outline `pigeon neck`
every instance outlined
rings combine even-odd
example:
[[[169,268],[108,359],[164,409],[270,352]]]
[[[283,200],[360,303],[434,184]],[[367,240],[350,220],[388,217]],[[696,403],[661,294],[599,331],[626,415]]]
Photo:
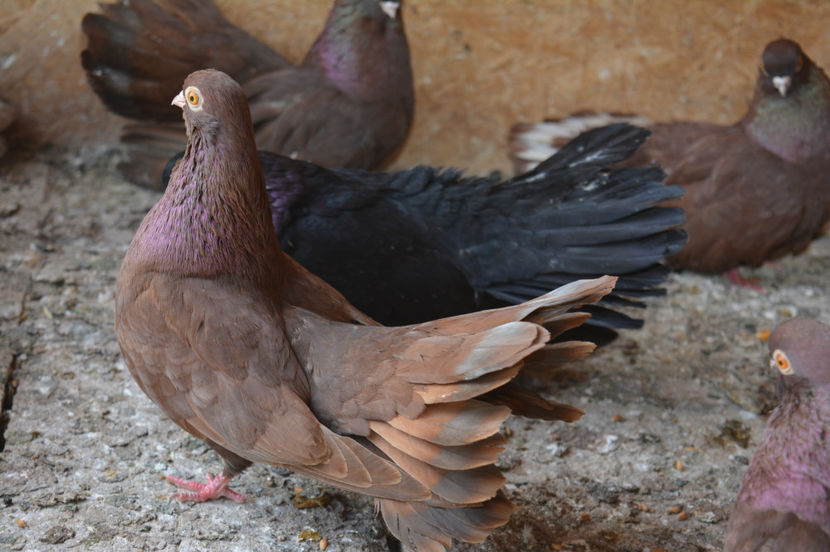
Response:
[[[262,172],[251,140],[230,140],[228,136],[205,134],[192,131],[184,156],[173,171],[168,188],[137,233],[133,243],[142,242],[136,249],[155,270],[183,273],[188,276],[213,277],[232,274],[254,282],[268,283],[277,267],[268,266],[281,256],[272,253],[280,248],[270,220]]]
[[[764,435],[739,492],[738,500],[749,504],[756,510],[795,511],[803,520],[827,527],[830,522],[830,510],[826,501],[826,493],[821,481],[817,481],[809,475],[811,469],[818,470],[827,465],[826,443],[823,434],[830,421],[830,393],[825,389],[814,390],[806,385],[784,390],[781,396],[781,403],[771,415]],[[820,461],[818,466],[810,465]]]
[[[760,145],[774,154],[791,162],[798,162],[817,157],[830,158],[830,83],[822,70],[811,64],[809,77],[787,96],[771,95],[763,92],[758,84],[752,106],[742,122],[748,134]]]
[[[303,66],[320,68],[334,85],[353,99],[369,102],[385,101],[390,102],[400,102],[411,105],[414,97],[408,45],[404,32],[402,19],[391,21],[383,13],[376,17],[366,13],[360,2],[339,1],[332,10],[323,31],[312,46],[303,62]]]

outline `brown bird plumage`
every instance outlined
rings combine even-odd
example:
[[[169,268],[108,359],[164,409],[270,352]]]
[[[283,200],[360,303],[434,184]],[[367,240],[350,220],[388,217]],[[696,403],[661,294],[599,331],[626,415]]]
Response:
[[[119,165],[129,180],[158,190],[160,175],[167,160],[184,147],[180,113],[168,104],[189,72],[209,67],[224,71],[243,85],[250,101],[258,148],[330,167],[377,168],[404,142],[413,118],[414,94],[409,52],[398,3],[375,0],[336,0],[323,29],[300,65],[295,66],[225,18],[210,0],[132,0],[128,3],[101,4],[102,14],[87,13],[81,25],[89,43],[80,56],[90,85],[111,111],[142,122],[127,126],[121,140],[127,145],[128,160]]]
[[[143,221],[125,257],[116,288],[116,331],[124,359],[141,388],[181,427],[209,444],[225,461],[223,474],[204,485],[170,479],[196,492],[185,499],[241,498],[226,487],[229,480],[253,462],[280,464],[324,482],[375,497],[391,532],[413,551],[445,550],[454,538],[477,543],[508,519],[512,507],[499,491],[504,479],[494,464],[503,444],[499,426],[511,413],[552,420],[576,421],[583,413],[575,407],[550,401],[512,382],[526,360],[556,364],[587,355],[594,347],[579,341],[548,345],[550,338],[582,323],[588,316],[568,310],[596,301],[613,289],[614,277],[575,282],[525,304],[402,327],[381,327],[348,304],[342,296],[281,252],[273,226],[243,89],[223,73],[210,70],[190,74],[176,103],[183,108],[188,134],[187,150],[173,171],[167,191]]]
[[[824,72],[792,40],[780,39],[766,45],[752,103],[743,118],[732,126],[689,122],[649,124],[652,136],[627,163],[634,165],[655,161],[668,173],[667,184],[682,185],[687,192],[676,204],[685,209],[689,240],[685,248],[669,260],[675,266],[706,272],[727,271],[741,265],[758,265],[786,254],[801,252],[830,219],[830,186],[826,183],[830,172],[830,82]],[[584,130],[597,123],[606,124],[617,119],[594,115],[596,122],[584,116],[574,116],[559,122],[515,126],[511,135],[512,154],[521,168],[527,168],[525,163],[549,152],[551,139],[555,142],[565,136],[560,131]],[[547,142],[534,154],[534,148],[537,141]]]

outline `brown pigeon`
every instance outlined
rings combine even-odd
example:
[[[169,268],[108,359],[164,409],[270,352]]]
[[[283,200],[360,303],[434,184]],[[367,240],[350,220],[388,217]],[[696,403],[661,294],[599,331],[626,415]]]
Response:
[[[812,319],[796,318],[780,324],[769,338],[770,366],[779,371],[779,405],[770,416],[766,430],[747,471],[738,494],[736,505],[729,519],[725,548],[725,552],[786,552],[827,552],[830,548],[830,327]]]
[[[669,260],[674,266],[705,272],[729,271],[734,282],[743,282],[737,271],[738,265],[757,265],[784,255],[803,251],[830,219],[830,186],[826,183],[830,169],[830,80],[793,40],[778,39],[765,46],[753,101],[744,117],[732,126],[687,122],[652,124],[652,137],[626,163],[637,165],[652,161],[658,163],[669,175],[666,183],[683,186],[687,193],[675,204],[684,207],[689,241],[684,249]],[[548,154],[551,148],[574,129],[583,130],[596,124],[607,124],[611,117],[592,114],[597,123],[583,116],[573,116],[559,122],[514,126],[511,135],[511,151],[519,167],[526,170],[526,162]]]
[[[413,119],[414,93],[408,46],[397,0],[336,0],[324,28],[300,65],[295,66],[244,31],[228,22],[210,0],[134,0],[100,6],[103,14],[87,13],[81,25],[89,43],[80,57],[90,85],[111,111],[143,122],[127,126],[121,140],[127,144],[128,159],[119,166],[130,181],[158,190],[159,178],[168,159],[184,147],[180,113],[169,105],[169,99],[179,91],[181,83],[190,72],[207,67],[223,70],[243,85],[249,98],[258,148],[329,167],[372,168],[380,166],[403,142]]]
[[[224,472],[203,484],[169,478],[193,492],[179,496],[190,501],[220,497],[243,498],[227,488],[230,480],[253,462],[283,465],[328,484],[373,496],[391,532],[413,551],[443,551],[456,539],[476,543],[507,521],[513,506],[499,491],[505,479],[494,465],[504,441],[498,430],[510,413],[542,419],[573,421],[582,416],[580,409],[544,398],[512,381],[526,361],[549,366],[588,355],[594,344],[568,341],[548,345],[551,338],[584,322],[588,315],[570,309],[597,301],[613,289],[615,277],[577,281],[523,304],[402,327],[381,327],[350,305],[341,295],[282,252],[273,225],[244,89],[222,72],[207,69],[190,74],[173,103],[183,109],[188,139],[184,157],[176,164],[163,197],[146,216],[126,254],[116,286],[116,333],[126,363],[142,390],[182,428],[208,443],[224,460]]]

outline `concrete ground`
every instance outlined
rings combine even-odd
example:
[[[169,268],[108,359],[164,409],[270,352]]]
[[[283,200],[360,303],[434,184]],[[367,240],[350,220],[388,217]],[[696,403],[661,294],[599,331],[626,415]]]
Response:
[[[274,467],[256,466],[235,480],[235,488],[251,498],[242,505],[225,500],[193,506],[170,499],[175,489],[161,478],[166,473],[197,479],[221,466],[213,452],[170,422],[140,391],[122,363],[113,331],[113,289],[120,262],[137,225],[158,195],[129,185],[115,171],[116,154],[99,148],[70,151],[42,151],[0,163],[0,381],[3,385],[0,452],[0,550],[188,551],[343,550],[382,551],[397,549],[366,498],[322,486]],[[830,239],[817,240],[806,254],[753,272],[767,290],[763,293],[731,287],[724,278],[681,273],[670,277],[667,297],[650,301],[645,330],[630,332],[545,385],[552,396],[585,409],[584,419],[569,425],[512,419],[506,428],[512,440],[500,463],[508,479],[507,494],[517,505],[510,523],[479,545],[456,545],[456,550],[673,551],[719,550],[733,499],[775,399],[774,376],[768,367],[763,333],[796,313],[830,321],[826,274],[830,267]]]

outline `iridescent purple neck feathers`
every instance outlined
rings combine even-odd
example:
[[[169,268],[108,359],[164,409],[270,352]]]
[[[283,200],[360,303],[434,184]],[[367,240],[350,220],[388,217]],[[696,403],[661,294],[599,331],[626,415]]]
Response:
[[[816,391],[801,389],[783,392],[782,402],[770,417],[767,428],[745,477],[738,495],[738,502],[743,502],[760,511],[767,510],[796,513],[801,519],[821,526],[830,533],[830,504],[827,500],[828,489],[824,485],[830,485],[830,437],[825,434],[830,426],[830,394],[825,390]],[[813,470],[824,470],[824,481],[815,477]]]
[[[188,132],[188,144],[184,155],[174,168],[165,194],[148,215],[137,233],[131,248],[136,259],[153,270],[182,272],[189,275],[208,276],[236,273],[255,281],[264,281],[268,270],[260,259],[279,257],[265,252],[279,247],[276,235],[269,221],[270,212],[262,172],[256,152],[248,106],[240,87],[225,74],[214,71],[201,71],[191,74],[185,82],[184,94],[193,105],[182,105]]]
[[[393,19],[383,12],[377,0],[338,0],[330,13],[324,30],[310,49],[303,63],[307,66],[320,67],[330,81],[351,97],[367,102],[386,101],[392,103],[414,104],[414,96],[408,46],[400,13]]]
[[[769,338],[770,367],[778,372],[780,404],[770,416],[767,427],[743,480],[727,530],[725,551],[742,552],[752,550],[830,550],[830,415],[830,327],[812,319],[796,318],[779,325]]]

